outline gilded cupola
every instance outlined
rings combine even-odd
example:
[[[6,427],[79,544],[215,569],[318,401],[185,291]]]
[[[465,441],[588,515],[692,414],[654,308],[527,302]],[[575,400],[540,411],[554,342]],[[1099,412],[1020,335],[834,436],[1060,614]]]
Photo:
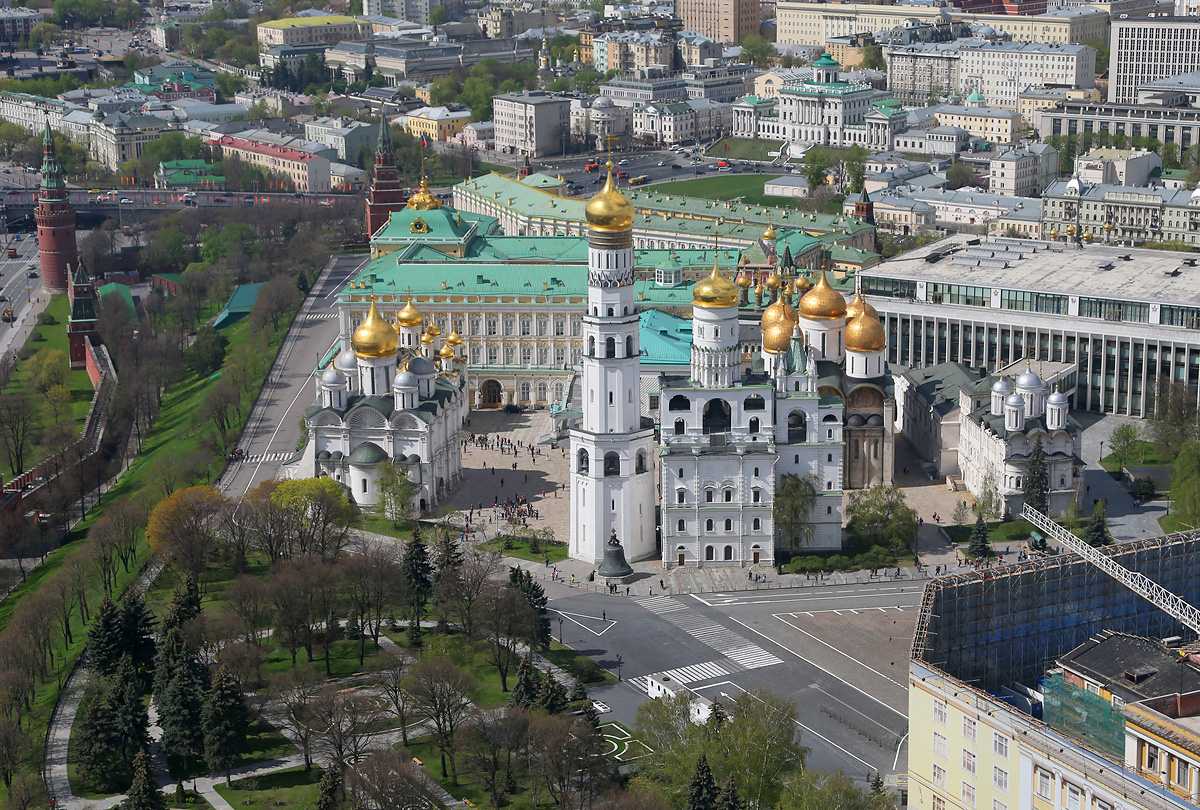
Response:
[[[822,269],[817,284],[802,297],[799,304],[799,312],[801,316],[810,320],[832,320],[845,317],[847,308],[845,298],[829,284],[824,269]]]
[[[610,159],[606,164],[607,178],[603,188],[586,204],[585,215],[591,229],[602,231],[622,231],[631,229],[634,217],[634,209],[632,203],[616,186],[613,175],[613,165]]]
[[[362,358],[379,358],[389,356],[396,352],[398,341],[396,330],[381,316],[374,300],[372,300],[367,316],[352,334],[351,345],[356,354]]]
[[[883,350],[886,346],[886,333],[879,319],[877,312],[871,304],[862,300],[861,312],[848,323],[845,334],[845,347],[848,351],[863,352],[875,352]],[[861,296],[855,299],[861,301]]]
[[[693,288],[693,306],[709,308],[737,307],[740,295],[737,285],[722,276],[716,258],[710,274],[695,284]]]

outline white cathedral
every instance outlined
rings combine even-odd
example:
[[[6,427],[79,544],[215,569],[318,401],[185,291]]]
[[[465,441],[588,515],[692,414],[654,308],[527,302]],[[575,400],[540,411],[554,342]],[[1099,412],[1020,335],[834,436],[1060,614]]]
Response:
[[[461,476],[461,431],[469,408],[465,385],[466,356],[457,352],[464,342],[455,332],[442,340],[440,328],[432,323],[425,328],[423,314],[409,301],[391,324],[382,316],[372,298],[367,315],[354,331],[349,344],[317,379],[317,401],[306,410],[304,418],[308,433],[304,447],[280,468],[286,478],[329,476],[345,485],[357,505],[371,510],[378,504],[378,479],[386,464],[399,468],[419,487],[412,506],[424,512],[436,506]]]
[[[785,476],[811,477],[818,494],[805,549],[828,550],[842,547],[842,490],[891,482],[895,401],[886,359],[886,336],[875,310],[858,295],[850,303],[829,284],[824,263],[816,272],[815,284],[802,276],[784,281],[774,272],[764,285],[774,299],[761,316],[761,351],[751,354],[741,333],[739,306],[746,304],[750,279],[744,273],[734,281],[724,278],[717,267],[693,287],[693,335],[690,376],[668,379],[663,388],[660,434],[656,444],[653,421],[640,413],[638,311],[633,288],[632,204],[613,184],[611,162],[607,184],[588,204],[589,280],[584,335],[582,418],[571,431],[571,557],[599,564],[610,535],[615,533],[630,561],[661,555],[665,565],[771,565],[775,558],[774,496]],[[656,507],[654,457],[658,455],[659,501]],[[775,233],[769,227],[762,240],[773,251]]]

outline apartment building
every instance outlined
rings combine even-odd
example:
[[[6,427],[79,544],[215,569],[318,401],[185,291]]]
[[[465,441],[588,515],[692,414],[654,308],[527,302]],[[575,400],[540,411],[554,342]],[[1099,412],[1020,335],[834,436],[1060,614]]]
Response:
[[[471,120],[471,111],[467,109],[451,109],[445,106],[434,106],[421,108],[408,113],[406,127],[408,132],[418,138],[424,136],[429,142],[446,141],[456,137]]]
[[[1137,99],[1138,87],[1149,82],[1200,70],[1200,19],[1193,17],[1159,16],[1150,15],[1146,17],[1113,20],[1110,43],[1110,73],[1107,100],[1114,103],[1134,103]]]
[[[495,144],[496,148],[511,153],[538,157],[562,152],[565,138],[570,136],[570,98],[541,91],[528,91],[520,94],[503,94],[493,97],[493,115]]]
[[[1034,143],[1024,147],[1004,150],[988,163],[989,191],[993,194],[1014,197],[1039,197],[1050,184],[1059,178],[1059,153],[1054,147],[1044,143]]]
[[[762,9],[761,0],[721,0],[717,2],[710,0],[675,0],[676,15],[681,18],[686,29],[700,33],[716,41],[729,44],[736,44],[749,34],[758,34]]]
[[[272,173],[287,177],[298,191],[326,191],[330,189],[330,161],[326,158],[307,151],[229,136],[222,136],[206,142],[218,153],[237,156],[246,163],[262,167]]]
[[[376,125],[359,121],[346,117],[321,117],[305,123],[304,136],[306,140],[322,144],[333,149],[340,161],[357,162],[364,147],[369,148],[375,146],[378,130]]]
[[[1095,87],[1095,49],[1087,45],[1029,42],[989,42],[965,45],[960,48],[957,89],[964,94],[976,89],[985,95],[992,105],[1017,111],[1021,92],[1031,86],[1083,89]]]
[[[270,48],[283,45],[320,44],[333,45],[345,40],[363,39],[370,36],[372,28],[370,24],[354,18],[338,15],[284,18],[262,23],[257,26],[257,38],[260,50],[264,51]]]
[[[730,131],[732,120],[732,105],[703,99],[696,99],[691,101],[667,104],[655,103],[640,106],[633,111],[633,125],[634,135],[658,144],[669,145],[702,141],[718,137]]]

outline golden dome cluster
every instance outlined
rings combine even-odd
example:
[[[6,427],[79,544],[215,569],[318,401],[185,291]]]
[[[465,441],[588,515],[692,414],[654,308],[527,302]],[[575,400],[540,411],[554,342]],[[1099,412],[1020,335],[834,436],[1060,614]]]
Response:
[[[848,310],[849,321],[845,333],[845,346],[848,351],[867,352],[883,351],[886,345],[886,334],[874,307],[863,299],[857,293]],[[854,311],[855,315],[849,315],[850,311]]]
[[[605,185],[586,205],[585,214],[590,228],[601,231],[621,231],[631,229],[634,218],[634,208],[629,199],[617,188],[613,178],[613,165],[611,160],[606,163],[607,177]]]
[[[452,330],[451,334],[447,338],[446,343],[453,347],[461,346],[464,342],[463,338],[455,331]]]
[[[740,295],[738,286],[722,276],[719,270],[718,262],[714,259],[714,265],[710,275],[699,281],[693,286],[693,306],[709,308],[735,307],[739,304]]]
[[[847,307],[844,297],[833,288],[828,282],[823,268],[818,283],[801,298],[799,305],[800,315],[810,320],[833,320],[846,316]]]
[[[781,353],[786,351],[798,319],[798,313],[788,302],[784,296],[780,296],[777,300],[767,307],[762,316],[761,323],[763,350],[771,354]]]
[[[438,352],[439,359],[446,360],[454,358],[454,350],[449,344],[444,344]]]
[[[434,210],[442,208],[441,202],[429,191],[426,178],[422,177],[420,181],[418,192],[412,195],[408,200],[406,206],[409,209],[420,210]]]
[[[367,316],[352,334],[351,345],[356,354],[363,358],[379,358],[389,356],[395,353],[398,345],[397,333],[393,328],[381,315],[374,300],[372,299]]]

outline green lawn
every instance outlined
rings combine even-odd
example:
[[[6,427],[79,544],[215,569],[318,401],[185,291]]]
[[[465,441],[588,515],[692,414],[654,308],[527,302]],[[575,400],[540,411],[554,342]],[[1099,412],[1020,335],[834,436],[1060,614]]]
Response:
[[[397,526],[393,526],[393,522],[388,518],[373,513],[360,515],[360,527],[367,531],[408,541],[412,536],[412,524],[408,521],[399,521]]]
[[[1145,466],[1172,465],[1175,459],[1175,454],[1163,454],[1155,443],[1139,440],[1133,443],[1132,449],[1123,460],[1124,466]],[[1101,466],[1111,473],[1120,473],[1122,464],[1114,455],[1110,453],[1101,459]]]
[[[480,548],[487,551],[498,552],[506,556],[536,562],[545,562],[548,558],[550,565],[567,559],[568,554],[568,547],[564,544],[553,544],[541,543],[537,553],[530,550],[530,546],[527,540],[516,538],[511,538],[511,548],[505,548],[503,540],[499,539],[480,544]]]
[[[41,434],[56,424],[69,424],[74,433],[81,431],[94,391],[86,370],[68,371],[66,384],[71,392],[70,402],[56,420],[49,408],[42,408]],[[58,350],[62,352],[69,362],[69,350],[67,336],[67,319],[69,315],[69,302],[66,293],[51,296],[46,312],[53,316],[57,322],[53,325],[38,325],[33,333],[43,338],[40,342],[31,340],[27,345],[38,352]],[[27,393],[41,399],[41,395],[34,390],[30,371],[32,364],[27,361],[19,361],[10,382],[4,389],[4,393]],[[49,446],[38,443],[33,446],[27,454],[25,465],[26,469],[31,468],[52,454]],[[5,472],[6,477],[18,475],[25,470],[12,470],[5,455],[0,457],[0,471]]]
[[[339,679],[358,674],[370,668],[376,654],[389,655],[373,649],[372,642],[367,640],[366,655],[363,666],[359,665],[359,642],[355,640],[341,640],[331,644],[329,667],[331,674],[326,673],[326,663],[319,650],[314,650],[314,659],[311,665],[316,672],[323,677]],[[293,667],[290,652],[278,648],[268,640],[263,643],[264,649],[268,651],[262,669],[264,678],[268,680],[271,675],[287,672]],[[298,652],[297,662],[308,661],[303,649]]]
[[[813,205],[806,199],[769,196],[762,193],[765,183],[776,176],[772,175],[726,173],[715,176],[700,177],[695,179],[656,184],[646,187],[658,193],[679,194],[710,199],[728,200],[739,199],[747,204],[783,208],[810,210]],[[842,213],[843,195],[838,194],[830,198],[822,213],[837,215]]]
[[[282,808],[312,808],[318,799],[321,771],[315,768],[306,772],[301,766],[258,776],[232,780],[232,787],[228,787],[222,782],[215,787],[218,794],[236,808],[245,808],[249,810],[278,810]]]
[[[724,157],[741,160],[770,161],[776,159],[766,153],[771,152],[779,152],[780,144],[772,142],[752,139],[724,138],[714,144],[706,153],[707,157],[719,158]]]
[[[480,161],[477,164],[479,170],[483,172],[494,172],[502,174],[512,174],[514,171],[514,167],[501,164],[497,164]]]
[[[586,687],[593,688],[617,683],[617,677],[600,667],[591,659],[568,646],[552,640],[550,649],[541,653],[542,657],[570,674],[584,674],[584,683]]]
[[[988,540],[995,545],[1002,544],[1008,544],[1016,547],[1022,542],[1027,540],[1034,528],[1032,524],[1023,520],[1016,521],[988,523]],[[973,529],[973,523],[968,523],[961,526],[944,525],[943,528],[954,543],[961,545],[969,543],[971,533]]]

